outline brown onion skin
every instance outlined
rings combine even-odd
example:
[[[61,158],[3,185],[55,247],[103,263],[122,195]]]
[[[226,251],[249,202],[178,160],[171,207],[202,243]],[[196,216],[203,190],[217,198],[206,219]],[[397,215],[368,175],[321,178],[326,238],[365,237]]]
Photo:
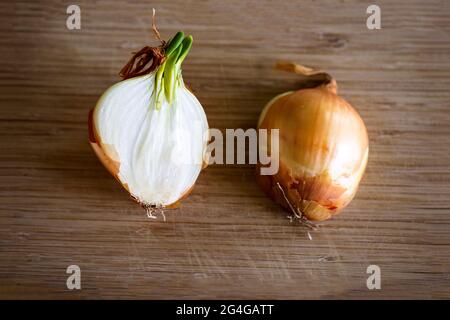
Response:
[[[291,211],[291,206],[303,217],[312,221],[321,221],[329,219],[349,204],[356,192],[367,163],[369,146],[367,131],[363,121],[359,115],[350,104],[336,94],[335,88],[323,85],[312,89],[304,89],[278,96],[268,104],[261,115],[258,129],[279,129],[279,154],[280,158],[279,171],[274,175],[260,175],[260,165],[257,165],[257,172],[258,182],[269,196],[286,210]],[[280,191],[280,185],[284,192]]]

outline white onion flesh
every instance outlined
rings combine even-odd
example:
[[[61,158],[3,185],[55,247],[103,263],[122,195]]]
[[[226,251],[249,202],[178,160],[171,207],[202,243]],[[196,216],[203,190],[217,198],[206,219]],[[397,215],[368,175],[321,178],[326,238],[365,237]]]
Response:
[[[161,108],[156,108],[155,93],[155,72],[151,74],[125,80],[114,85],[107,90],[98,101],[93,114],[93,122],[101,147],[107,156],[120,164],[117,176],[120,181],[137,200],[144,205],[167,206],[176,202],[186,194],[194,184],[202,168],[206,150],[208,125],[205,113],[200,103],[194,95],[184,86],[180,77],[180,85],[176,88],[174,101],[170,104],[163,98]]]

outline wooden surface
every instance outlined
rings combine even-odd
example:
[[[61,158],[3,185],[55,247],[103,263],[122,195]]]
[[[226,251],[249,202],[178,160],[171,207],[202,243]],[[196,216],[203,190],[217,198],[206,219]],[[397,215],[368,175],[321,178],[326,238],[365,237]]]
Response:
[[[366,7],[373,2],[335,1],[77,1],[82,13],[82,30],[69,31],[65,26],[67,1],[18,1],[1,3],[0,38],[0,177],[0,298],[290,298],[450,298],[450,1],[377,1],[382,11],[382,30],[366,29]],[[104,169],[88,145],[87,112],[106,88],[119,80],[117,74],[132,52],[154,42],[149,27],[152,7],[157,8],[159,30],[166,39],[181,29],[195,36],[194,46],[184,64],[184,76],[204,106],[211,128],[254,128],[261,109],[273,95],[299,87],[298,77],[272,70],[276,60],[286,59],[325,69],[337,78],[341,95],[354,105],[368,125],[371,151],[367,170],[355,200],[341,215],[309,234],[301,225],[290,224],[285,212],[264,196],[254,179],[252,166],[213,165],[202,173],[193,193],[177,211],[166,212],[167,221],[150,221],[142,210]],[[81,266],[82,290],[69,291],[66,287],[66,267],[72,264]],[[381,266],[382,290],[366,289],[366,267],[372,263]]]

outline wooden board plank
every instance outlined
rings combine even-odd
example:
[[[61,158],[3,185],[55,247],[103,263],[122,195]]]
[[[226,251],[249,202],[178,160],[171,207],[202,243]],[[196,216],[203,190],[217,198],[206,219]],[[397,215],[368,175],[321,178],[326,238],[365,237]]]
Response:
[[[0,39],[0,151],[0,298],[386,298],[450,298],[450,89],[450,3],[446,1],[378,1],[382,11],[382,30],[366,29],[366,1],[151,1],[81,1],[82,30],[70,31],[65,26],[67,1],[46,1],[1,2]],[[325,69],[337,78],[341,94],[357,108],[368,126],[371,148],[368,168],[356,198],[344,213],[311,233],[285,219],[286,214],[265,197],[255,182],[251,166],[213,165],[202,173],[194,191],[179,210],[167,213],[167,222],[151,221],[100,165],[87,143],[87,114],[102,92],[119,79],[117,73],[133,51],[152,43],[150,25],[152,5],[157,9],[159,30],[166,39],[180,29],[195,35],[194,46],[184,65],[184,77],[203,104],[212,128],[254,128],[261,109],[272,96],[299,86],[296,77],[272,70],[275,62],[282,58]],[[372,263],[382,267],[382,290],[372,292],[366,288],[366,267]],[[75,263],[82,269],[82,291],[66,290],[66,268]]]

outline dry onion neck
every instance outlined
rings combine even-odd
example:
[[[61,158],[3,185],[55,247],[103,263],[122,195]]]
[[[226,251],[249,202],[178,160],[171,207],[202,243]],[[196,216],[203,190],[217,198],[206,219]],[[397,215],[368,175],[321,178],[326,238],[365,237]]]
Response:
[[[119,74],[124,80],[147,74],[153,71],[164,61],[165,57],[160,47],[152,47],[146,46],[139,51],[135,53],[131,59],[128,62],[121,70]],[[145,67],[151,62],[151,65],[146,68]]]
[[[182,31],[177,32],[173,38],[167,43],[161,39],[155,25],[154,15],[153,17],[152,29],[157,38],[161,41],[161,45],[157,47],[151,47],[147,46],[136,52],[128,62],[122,69],[119,74],[124,80],[151,73],[156,70],[155,85],[153,94],[156,99],[156,108],[159,109],[162,104],[162,99],[165,98],[170,105],[175,97],[175,92],[178,87],[183,84],[181,74],[181,65],[188,53],[192,45],[193,39],[191,35],[185,36]]]
[[[323,71],[314,69],[307,67],[291,62],[279,61],[281,62],[277,62],[276,67],[277,69],[286,71],[307,77],[309,80],[313,81],[313,85],[311,87],[323,86],[332,92],[337,94],[337,84],[335,80],[332,76],[327,73]]]

